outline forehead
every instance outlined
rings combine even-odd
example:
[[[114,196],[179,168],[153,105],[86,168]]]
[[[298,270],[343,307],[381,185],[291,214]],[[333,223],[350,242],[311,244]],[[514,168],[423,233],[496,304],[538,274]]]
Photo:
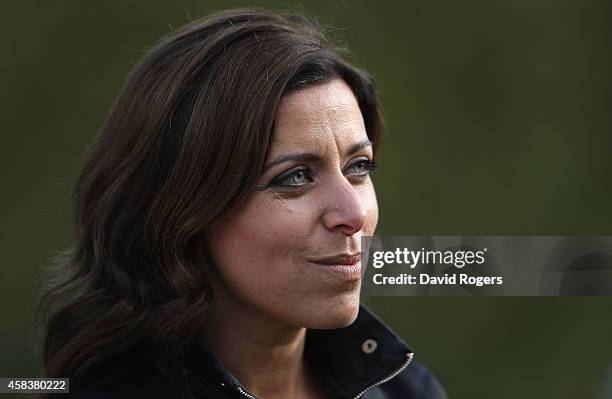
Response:
[[[367,139],[367,135],[362,115],[356,99],[348,85],[342,79],[334,79],[326,83],[305,88],[289,94],[283,97],[277,113],[274,136],[271,152],[271,156],[289,149],[306,149],[319,152],[333,149],[342,152],[355,143]]]

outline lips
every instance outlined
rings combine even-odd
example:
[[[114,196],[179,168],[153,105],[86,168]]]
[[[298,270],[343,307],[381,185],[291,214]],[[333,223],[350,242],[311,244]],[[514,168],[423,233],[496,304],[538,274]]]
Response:
[[[321,265],[346,265],[348,266],[357,264],[361,259],[361,253],[350,255],[352,254],[343,254],[322,258],[311,261]]]

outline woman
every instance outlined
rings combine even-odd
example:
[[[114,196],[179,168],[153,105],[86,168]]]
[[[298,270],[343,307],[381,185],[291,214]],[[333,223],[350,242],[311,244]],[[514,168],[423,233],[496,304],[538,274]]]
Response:
[[[41,301],[46,317],[44,361],[48,377],[70,377],[72,398],[198,397],[207,398],[440,398],[445,396],[435,379],[414,361],[405,343],[359,304],[361,269],[360,237],[373,234],[379,217],[371,177],[381,126],[380,108],[369,77],[342,59],[312,22],[301,17],[251,10],[234,10],[195,22],[159,43],[132,72],[102,132],[92,149],[74,188],[77,246],[60,264],[61,281],[56,281]]]

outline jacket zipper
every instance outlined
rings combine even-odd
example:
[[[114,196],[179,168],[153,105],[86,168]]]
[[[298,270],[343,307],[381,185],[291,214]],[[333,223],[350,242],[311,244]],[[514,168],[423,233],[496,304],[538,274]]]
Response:
[[[397,369],[395,371],[384,378],[373,384],[372,384],[361,391],[354,399],[358,399],[362,397],[367,391],[392,379],[404,370],[412,361],[414,357],[414,353],[411,352],[407,354],[407,360]]]
[[[358,399],[362,397],[366,392],[375,387],[387,382],[395,377],[403,371],[412,361],[414,357],[414,353],[407,353],[407,359],[400,367],[384,378],[370,385],[361,391],[354,399]],[[243,396],[250,399],[258,399],[249,393],[240,385],[236,384],[235,386],[239,393]]]
[[[247,398],[252,399],[257,399],[257,398],[249,393],[243,388],[239,385],[235,385],[235,387],[241,395]]]

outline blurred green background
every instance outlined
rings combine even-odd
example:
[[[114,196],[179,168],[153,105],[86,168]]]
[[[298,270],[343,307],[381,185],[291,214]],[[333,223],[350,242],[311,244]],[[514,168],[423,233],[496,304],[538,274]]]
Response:
[[[386,115],[387,129],[375,178],[381,211],[379,233],[400,235],[441,234],[569,235],[587,234],[612,235],[612,166],[611,151],[612,59],[611,2],[590,0],[473,1],[375,1],[330,0],[301,3],[262,1],[248,3],[229,1],[37,1],[3,2],[0,6],[0,114],[2,194],[0,198],[1,220],[0,377],[40,376],[41,371],[32,336],[32,317],[37,295],[34,280],[48,257],[71,243],[70,189],[87,145],[93,140],[132,66],[159,37],[192,19],[220,9],[246,5],[298,10],[316,16],[353,50],[356,62],[374,74]],[[415,349],[417,359],[434,371],[452,398],[612,398],[612,298],[387,298],[368,298],[368,303]]]

